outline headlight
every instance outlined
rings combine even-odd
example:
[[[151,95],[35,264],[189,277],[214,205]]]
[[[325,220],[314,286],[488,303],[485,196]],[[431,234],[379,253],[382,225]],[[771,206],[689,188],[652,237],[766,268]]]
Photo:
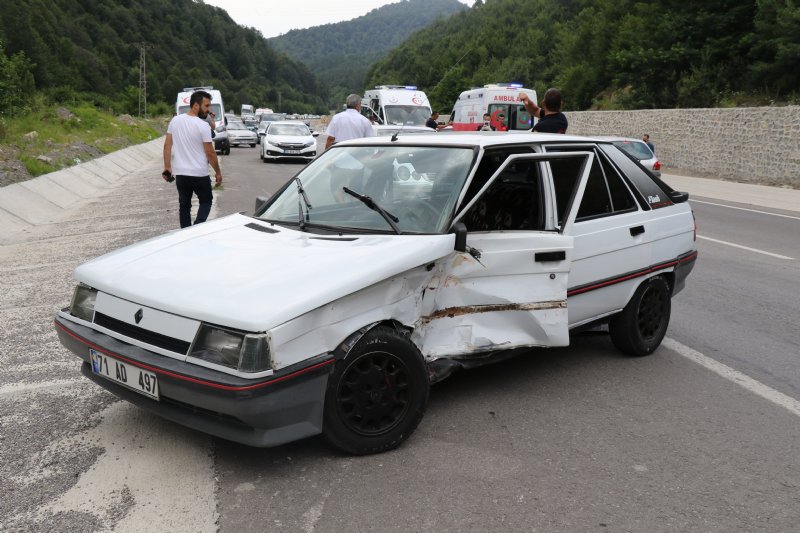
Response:
[[[223,123],[222,125],[216,127],[216,131],[219,133],[226,131],[226,127]]]
[[[248,334],[204,324],[202,324],[192,350],[190,356],[238,370],[242,372],[260,372],[271,369],[271,361],[266,334]]]
[[[314,140],[310,141],[309,141],[304,144],[304,147],[310,147],[315,145],[316,143],[316,141]]]
[[[70,314],[78,318],[91,322],[93,317],[95,302],[97,294],[97,290],[90,287],[82,283],[75,288],[70,306]]]

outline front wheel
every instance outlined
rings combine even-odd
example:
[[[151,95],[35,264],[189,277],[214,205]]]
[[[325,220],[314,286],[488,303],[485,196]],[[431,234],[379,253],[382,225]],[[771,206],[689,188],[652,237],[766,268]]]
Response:
[[[327,441],[334,447],[346,453],[359,455],[384,452],[399,446],[415,429],[424,415],[429,395],[429,385],[427,367],[419,350],[404,336],[390,327],[378,326],[366,333],[345,358],[337,362],[329,381],[325,399],[323,433]]]
[[[631,356],[642,356],[651,354],[661,343],[666,333],[670,318],[671,308],[670,290],[667,282],[661,275],[644,281],[638,288],[622,312],[612,318],[609,323],[609,330],[613,344],[621,351]]]

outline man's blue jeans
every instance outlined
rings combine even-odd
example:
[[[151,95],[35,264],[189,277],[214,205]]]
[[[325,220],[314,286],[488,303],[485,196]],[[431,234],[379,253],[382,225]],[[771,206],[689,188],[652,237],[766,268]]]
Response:
[[[179,196],[179,215],[180,227],[184,228],[192,225],[190,212],[191,206],[192,195],[196,194],[199,201],[199,206],[194,224],[205,222],[210,212],[213,197],[210,179],[210,176],[194,176],[176,175],[176,184]]]

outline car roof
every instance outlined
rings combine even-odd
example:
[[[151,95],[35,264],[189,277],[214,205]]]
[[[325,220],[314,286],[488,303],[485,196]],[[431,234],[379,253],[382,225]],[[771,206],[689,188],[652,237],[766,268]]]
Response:
[[[386,136],[380,136],[343,141],[335,144],[345,146],[363,144],[422,144],[434,146],[441,145],[459,145],[485,147],[504,146],[511,144],[551,143],[556,142],[560,143],[601,142],[611,142],[606,139],[595,137],[587,137],[559,134],[533,133],[483,132],[438,132],[433,134],[427,133],[405,133],[398,131],[397,141],[392,141],[392,137]]]

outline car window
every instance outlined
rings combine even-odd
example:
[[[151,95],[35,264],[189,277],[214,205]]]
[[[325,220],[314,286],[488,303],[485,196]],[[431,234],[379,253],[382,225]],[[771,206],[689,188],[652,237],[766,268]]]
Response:
[[[669,194],[672,189],[662,181],[648,173],[635,158],[615,146],[608,144],[599,144],[600,148],[608,157],[615,167],[619,168],[621,173],[629,184],[631,184],[637,200],[644,209],[664,207],[672,204]]]
[[[647,160],[652,159],[654,155],[647,146],[647,145],[642,142],[634,141],[618,141],[611,143],[615,146],[639,160]]]
[[[544,214],[542,206],[542,185],[539,161],[522,160],[510,163],[472,206],[462,219],[469,231],[526,230],[541,230],[544,226]]]
[[[529,146],[519,146],[497,148],[486,150],[471,181],[461,206],[465,206],[469,203],[500,167],[505,160],[512,154],[529,153],[534,153],[533,148]]]
[[[268,133],[271,135],[302,136],[307,136],[311,134],[306,126],[299,125],[274,124],[269,128]]]
[[[296,182],[292,181],[269,202],[260,218],[288,225],[298,225],[301,212],[306,225],[313,228],[332,227],[340,231],[353,233],[374,232],[394,233],[391,227],[381,215],[345,191],[345,187],[363,196],[368,196],[397,219],[396,224],[403,233],[443,233],[449,226],[457,199],[472,166],[475,152],[471,147],[406,146],[334,146],[309,165],[298,175],[312,208],[306,209],[298,196]]]
[[[635,202],[629,190],[616,170],[605,157],[592,146],[584,146],[572,145],[568,146],[550,145],[546,147],[548,152],[561,151],[595,151],[595,157],[591,168],[583,197],[575,221],[579,221],[622,212],[626,212],[635,209]],[[559,204],[565,205],[571,194],[571,188],[568,192],[566,185],[556,183],[557,200],[560,196]],[[561,215],[562,209],[559,216],[559,224],[561,224]]]

